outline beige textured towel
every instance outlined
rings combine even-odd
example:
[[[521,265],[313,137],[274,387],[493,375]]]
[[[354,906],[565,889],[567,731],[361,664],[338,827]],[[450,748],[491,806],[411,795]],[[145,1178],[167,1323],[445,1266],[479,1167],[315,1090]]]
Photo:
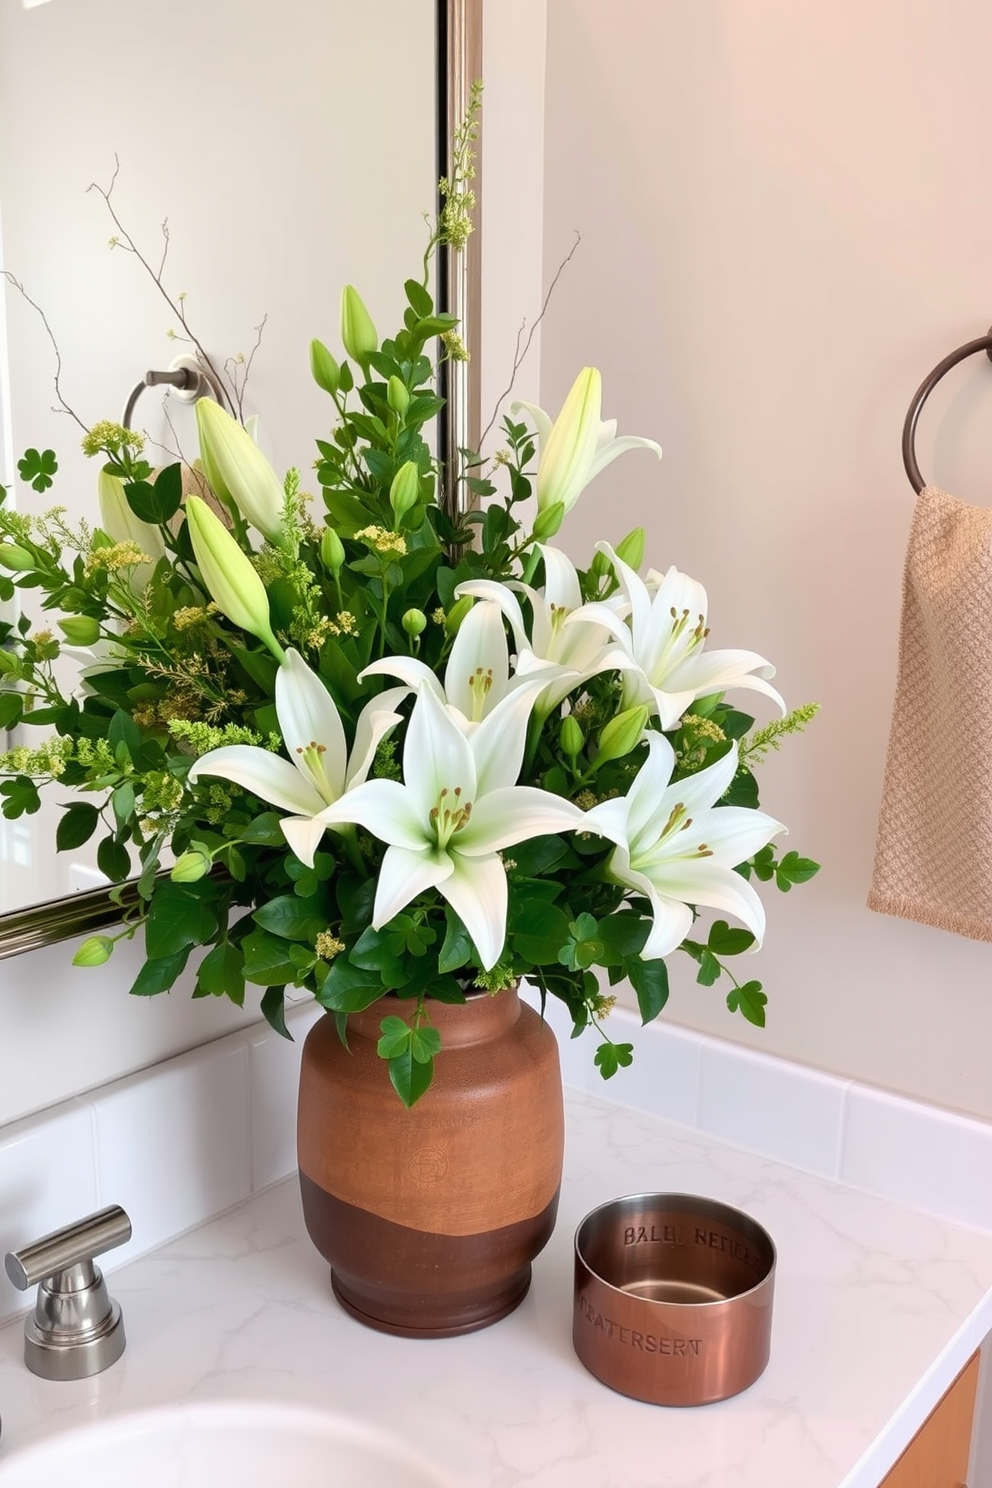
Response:
[[[992,940],[992,510],[970,506],[929,485],[918,497],[908,545],[904,577],[898,680],[888,750],[869,907],[977,939]]]

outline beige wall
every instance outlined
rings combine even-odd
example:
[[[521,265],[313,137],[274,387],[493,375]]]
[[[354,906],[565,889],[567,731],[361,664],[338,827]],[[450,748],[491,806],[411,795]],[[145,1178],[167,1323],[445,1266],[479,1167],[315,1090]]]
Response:
[[[678,1021],[985,1116],[992,1115],[992,948],[865,909],[894,680],[902,564],[914,497],[900,465],[900,428],[912,393],[927,371],[953,347],[984,332],[992,318],[991,90],[992,10],[981,0],[843,0],[831,6],[775,0],[549,0],[544,239],[546,282],[580,229],[584,238],[543,326],[542,403],[557,407],[576,369],[591,362],[604,372],[605,410],[625,431],[659,438],[664,462],[633,453],[611,467],[573,513],[562,536],[575,556],[643,521],[652,565],[676,564],[708,586],[713,643],[751,647],[774,660],[788,701],[820,700],[822,718],[763,769],[763,804],[792,827],[787,844],[824,862],[819,879],[787,896],[765,891],[770,924],[765,948],[746,968],[766,982],[769,1028],[761,1034],[727,1013],[719,990],[695,987],[690,963],[677,964],[669,1013]],[[984,503],[992,484],[992,368],[974,359],[955,372],[927,404],[917,450],[924,473],[965,500]]]

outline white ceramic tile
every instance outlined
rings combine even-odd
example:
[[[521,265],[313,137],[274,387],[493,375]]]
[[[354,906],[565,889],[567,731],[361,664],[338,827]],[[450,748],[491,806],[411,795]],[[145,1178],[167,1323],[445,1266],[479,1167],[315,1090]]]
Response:
[[[702,1047],[704,1042],[698,1034],[662,1020],[643,1027],[637,1015],[626,1009],[617,1009],[610,1016],[605,1028],[615,1043],[628,1042],[633,1045],[633,1063],[604,1082],[593,1062],[597,1040],[594,1033],[576,1040],[591,1071],[584,1088],[626,1109],[641,1111],[690,1128],[696,1125]]]
[[[793,1063],[713,1038],[703,1042],[697,1129],[749,1150],[813,1173],[831,1177],[838,1173],[845,1093],[849,1082]]]
[[[842,1181],[876,1194],[961,1223],[992,1231],[992,1124],[866,1087],[853,1086],[848,1094],[840,1173]]]
[[[178,1057],[104,1089],[94,1101],[97,1137],[98,1185],[101,1204],[121,1203],[132,1220],[133,1239],[106,1261],[116,1266],[236,1203],[250,1194],[250,1130],[247,1045],[237,1034]]]
[[[250,1077],[251,1181],[253,1192],[286,1177],[296,1169],[296,1116],[299,1073],[303,1042],[309,1029],[324,1013],[312,1002],[287,1011],[287,1025],[293,1035],[293,1042],[289,1042],[264,1025],[244,1036],[248,1045]]]
[[[98,1208],[92,1115],[85,1103],[73,1100],[40,1115],[0,1128],[0,1256],[39,1239],[57,1229],[81,1219]],[[26,1309],[32,1298],[14,1289],[0,1267],[0,1321]]]

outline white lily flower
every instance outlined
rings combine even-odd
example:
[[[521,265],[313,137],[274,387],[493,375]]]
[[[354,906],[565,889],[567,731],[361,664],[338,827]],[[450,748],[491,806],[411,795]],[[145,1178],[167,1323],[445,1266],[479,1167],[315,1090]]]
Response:
[[[629,566],[622,561],[608,543],[600,542],[596,547],[611,559],[630,609],[626,621],[608,604],[589,605],[586,613],[610,630],[623,648],[624,708],[644,702],[659,718],[661,730],[673,729],[686,709],[695,699],[735,687],[753,689],[772,699],[785,715],[785,702],[767,679],[775,675],[775,668],[756,652],[734,649],[705,651],[707,598],[704,587],[672,566],[652,591]]]
[[[275,704],[280,728],[290,759],[252,745],[225,745],[200,757],[191,768],[187,779],[194,784],[203,774],[233,781],[278,808],[294,813],[280,823],[287,841],[298,857],[312,867],[314,853],[326,827],[318,818],[325,808],[365,781],[379,743],[402,719],[395,709],[410,690],[405,687],[387,690],[367,703],[357,721],[353,746],[349,757],[344,729],[336,705],[324,685],[295,649],[289,649],[276,677]]]
[[[499,850],[539,835],[584,828],[586,815],[566,800],[540,789],[517,785],[533,698],[529,688],[511,692],[467,735],[431,687],[421,687],[409,723],[403,757],[404,783],[377,778],[350,791],[318,818],[328,825],[345,822],[359,824],[388,845],[379,873],[372,923],[378,930],[425,890],[435,887],[461,918],[487,971],[498,961],[506,936],[507,881]]]
[[[360,674],[360,680],[371,675],[395,676],[417,691],[427,687],[448,708],[464,732],[471,732],[509,694],[529,679],[510,674],[508,646],[501,611],[494,602],[473,605],[457,631],[445,669],[443,686],[435,672],[418,658],[407,656],[388,656],[372,663]],[[492,588],[502,590],[502,585],[494,584]]]
[[[786,828],[760,810],[716,805],[732,781],[737,768],[737,745],[713,765],[676,783],[671,781],[676,755],[665,736],[653,732],[648,736],[649,754],[625,797],[608,800],[587,811],[584,824],[617,845],[608,867],[613,879],[645,895],[652,905],[654,924],[641,954],[645,960],[663,957],[679,946],[693,926],[692,906],[707,906],[733,915],[745,924],[760,945],[765,925],[765,911],[752,885],[734,870]]]
[[[538,545],[544,562],[545,584],[542,592],[516,580],[506,584],[490,580],[472,580],[459,585],[456,592],[459,596],[467,594],[498,606],[512,627],[517,650],[517,675],[536,676],[543,671],[550,680],[539,696],[534,709],[544,717],[570,692],[593,675],[623,664],[623,652],[617,647],[612,634],[595,615],[585,618],[591,607],[583,604],[578,574],[566,554],[548,545]],[[530,604],[532,622],[529,634],[515,591],[524,595]]]
[[[635,448],[649,448],[660,458],[663,451],[655,441],[634,436],[616,437],[617,420],[601,420],[602,385],[600,372],[588,366],[578,374],[556,421],[537,405],[521,401],[512,405],[513,412],[523,409],[531,416],[538,435],[539,453],[536,489],[538,512],[544,512],[560,502],[566,514],[585,487],[610,463],[622,453]]]

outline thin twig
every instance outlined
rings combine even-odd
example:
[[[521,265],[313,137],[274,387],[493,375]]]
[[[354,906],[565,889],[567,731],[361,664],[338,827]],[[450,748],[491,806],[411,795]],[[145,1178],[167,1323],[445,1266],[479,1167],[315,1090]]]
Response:
[[[531,326],[526,340],[521,351],[521,340],[526,324],[525,320],[518,329],[514,358],[509,383],[505,390],[499,395],[492,415],[479,440],[480,450],[498,417],[500,408],[511,392],[518,372],[529,350],[536,330],[545,316],[558,281],[565,268],[575,254],[581,241],[581,235],[576,231],[574,244],[559,266],[552,280],[544,300],[539,314]]]
[[[244,396],[254,357],[260,346],[268,316],[265,314],[260,324],[255,327],[256,340],[246,360],[243,356],[225,359],[224,370],[234,395],[234,400],[239,421],[244,423]],[[237,368],[243,365],[243,373],[239,383]]]
[[[51,411],[67,413],[86,433],[89,429],[66,401],[61,392],[60,381],[62,366],[61,354],[54,334],[45,313],[26,291],[23,284],[9,270],[0,270],[0,274],[22,297],[35,311],[40,318],[51,343],[55,355],[56,367],[54,375],[54,385],[59,407]]]
[[[118,231],[118,235],[111,240],[112,246],[121,247],[134,255],[152,280],[176,317],[196,351],[198,357],[216,380],[219,386],[223,385],[219,374],[207,352],[188,324],[182,305],[182,297],[175,301],[165,287],[162,277],[168,252],[170,238],[167,218],[162,222],[163,250],[158,272],[151,266],[123,225],[114,208],[111,197],[120,169],[119,157],[115,154],[115,167],[108,189],[93,181],[86,190],[95,190],[103,198],[109,213]]]

